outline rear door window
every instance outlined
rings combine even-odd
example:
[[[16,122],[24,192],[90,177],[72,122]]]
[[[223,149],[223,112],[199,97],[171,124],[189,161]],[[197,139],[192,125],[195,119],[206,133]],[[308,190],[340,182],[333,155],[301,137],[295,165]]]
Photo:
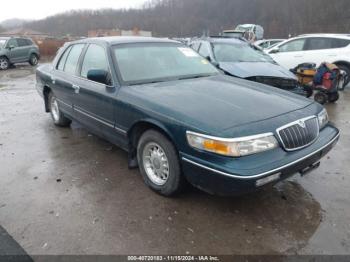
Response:
[[[30,46],[29,45],[27,39],[23,39],[19,38],[21,39],[17,39],[18,45],[20,47]]]
[[[28,46],[33,45],[33,41],[29,39],[25,39],[25,41],[26,41]]]
[[[332,45],[332,40],[334,39],[328,38],[308,38],[307,41],[306,45],[305,50],[318,50],[329,49],[333,48]]]
[[[69,53],[72,47],[71,45],[70,47],[68,47],[61,57],[58,63],[57,68],[59,70],[63,71],[64,69],[65,64]]]
[[[73,45],[70,51],[66,61],[65,64],[64,69],[63,71],[69,74],[75,75],[78,65],[79,59],[83,49],[84,49],[85,44],[77,44]]]

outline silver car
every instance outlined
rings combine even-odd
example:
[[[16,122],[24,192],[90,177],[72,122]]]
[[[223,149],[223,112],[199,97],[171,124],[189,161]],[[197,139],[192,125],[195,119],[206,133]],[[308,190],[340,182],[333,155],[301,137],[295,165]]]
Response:
[[[12,65],[18,63],[22,63],[27,62],[33,66],[37,65],[40,58],[40,54],[38,46],[34,43],[31,39],[22,37],[0,37],[0,70],[4,70],[8,69]]]

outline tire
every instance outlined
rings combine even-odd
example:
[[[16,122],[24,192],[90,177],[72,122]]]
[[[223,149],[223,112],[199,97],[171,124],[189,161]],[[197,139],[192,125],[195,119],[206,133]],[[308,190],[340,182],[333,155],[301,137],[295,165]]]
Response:
[[[51,116],[53,121],[56,126],[64,127],[68,127],[71,123],[71,120],[64,116],[64,114],[60,111],[59,106],[59,105],[55,96],[51,91],[48,96],[49,107]]]
[[[39,60],[37,55],[35,54],[31,54],[29,59],[29,63],[31,66],[35,66],[37,65]]]
[[[333,93],[330,93],[328,96],[328,100],[330,103],[334,103],[338,101],[339,99],[339,93],[337,92]]]
[[[344,90],[346,86],[350,83],[350,68],[348,66],[344,65],[337,65],[340,70],[344,76],[344,84],[338,88],[340,89],[338,90]]]
[[[314,100],[317,102],[322,105],[326,104],[327,102],[328,97],[327,96],[326,94],[322,92],[318,92],[316,95],[315,93]]]
[[[5,70],[9,69],[10,65],[10,64],[9,60],[5,57],[0,57],[0,70]]]
[[[143,134],[139,140],[137,148],[137,157],[140,171],[146,185],[158,194],[168,197],[172,196],[178,193],[183,189],[184,183],[184,179],[182,175],[177,151],[173,145],[164,135],[157,131],[153,130],[148,130]]]

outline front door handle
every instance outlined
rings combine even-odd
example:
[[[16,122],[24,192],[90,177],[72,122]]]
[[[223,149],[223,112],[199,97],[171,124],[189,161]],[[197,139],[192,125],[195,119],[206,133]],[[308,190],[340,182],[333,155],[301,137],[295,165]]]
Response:
[[[300,58],[304,56],[302,55],[296,55],[293,57],[298,58]]]
[[[74,85],[74,83],[72,86],[75,91],[76,94],[78,94],[80,90],[80,87],[78,85]]]

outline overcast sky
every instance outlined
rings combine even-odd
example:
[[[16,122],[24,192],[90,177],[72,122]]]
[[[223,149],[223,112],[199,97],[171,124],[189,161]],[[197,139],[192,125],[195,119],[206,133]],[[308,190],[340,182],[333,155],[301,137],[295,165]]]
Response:
[[[120,8],[139,7],[147,0],[2,0],[1,3],[0,22],[4,20],[12,18],[31,19],[41,19],[46,17],[52,15],[74,9],[89,9],[112,8],[116,9]]]

